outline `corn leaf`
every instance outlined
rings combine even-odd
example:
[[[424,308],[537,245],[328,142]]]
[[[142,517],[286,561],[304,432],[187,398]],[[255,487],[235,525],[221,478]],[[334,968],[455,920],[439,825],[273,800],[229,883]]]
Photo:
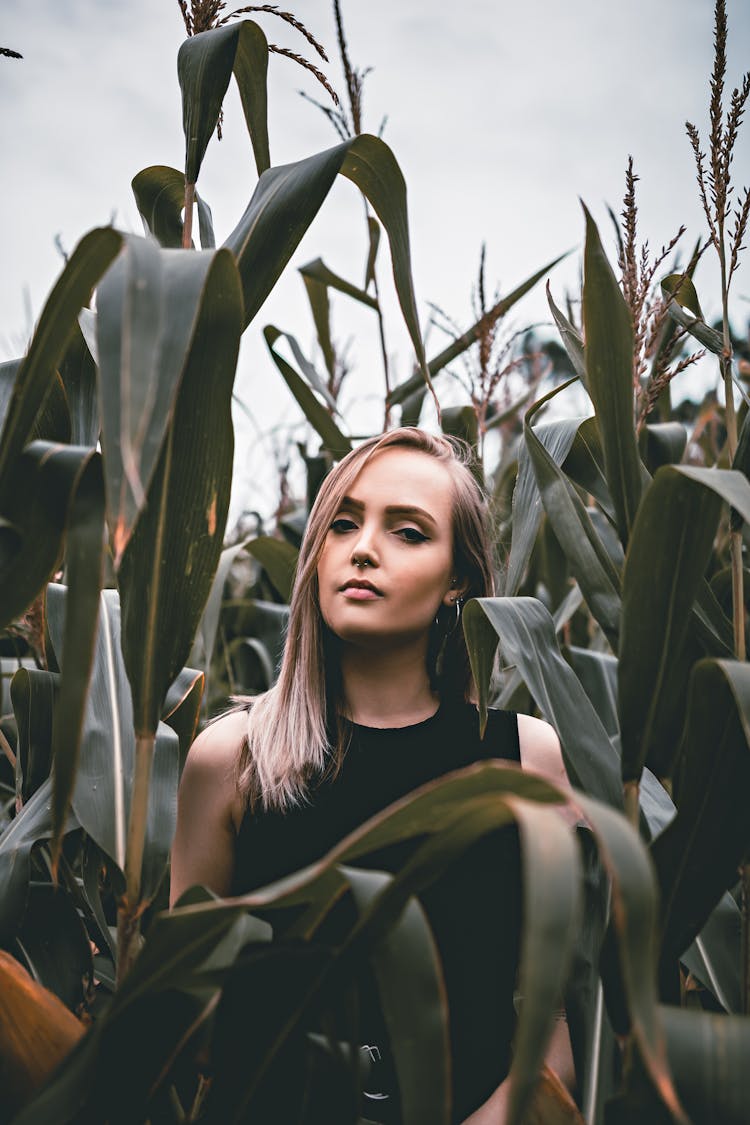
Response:
[[[638,780],[644,763],[660,776],[669,776],[679,748],[683,723],[685,690],[691,666],[696,658],[695,644],[689,643],[691,612],[709,559],[721,509],[720,498],[707,489],[700,488],[675,467],[660,468],[645,495],[633,530],[623,577],[623,616],[618,676],[623,780]]]
[[[233,456],[231,397],[241,326],[241,299],[234,261],[226,252],[199,254],[161,251],[179,265],[180,274],[189,273],[192,262],[201,284],[193,289],[197,304],[189,312],[194,324],[186,353],[177,349],[178,362],[173,365],[179,379],[174,406],[148,490],[148,500],[122,553],[118,578],[122,603],[123,653],[132,688],[135,726],[139,737],[155,732],[166,691],[187,660],[220,556],[228,506]],[[163,434],[164,418],[157,420]]]
[[[377,311],[378,305],[376,298],[336,274],[327,267],[320,257],[298,269],[306,283],[309,278],[323,285],[327,288],[332,288]]]
[[[741,1014],[741,979],[740,975],[742,922],[741,913],[732,895],[726,891],[709,916],[700,933],[693,942],[680,956],[680,960],[702,985],[709,990],[727,1013]]]
[[[375,279],[375,268],[380,238],[380,227],[376,219],[372,216],[368,216],[368,227],[369,241],[368,256],[366,265],[364,286],[366,291]]]
[[[71,340],[59,367],[60,375],[68,405],[71,427],[69,439],[75,445],[95,447],[99,439],[100,424],[97,391],[96,366],[79,326],[75,325]],[[53,438],[52,434],[36,433],[34,437]]]
[[[324,446],[339,458],[351,450],[351,442],[341,431],[329,411],[319,400],[299,373],[280,355],[275,346],[277,341],[286,335],[271,324],[264,328],[264,337],[272,358],[308,421],[320,436]]]
[[[430,376],[436,375],[462,354],[478,340],[483,327],[501,318],[552,269],[568,255],[566,253],[557,257],[519,285],[505,297],[501,299],[466,331],[438,354],[427,365]],[[393,389],[388,401],[392,405],[400,404],[417,390],[420,384],[420,376],[416,375]]]
[[[652,853],[662,890],[662,959],[665,964],[680,955],[699,933],[724,892],[735,883],[738,865],[750,844],[750,823],[747,816],[746,797],[750,783],[750,668],[745,664],[733,661],[702,660],[694,667],[689,687],[685,750],[680,785],[676,795],[677,815],[652,845]]]
[[[64,355],[74,329],[79,311],[88,301],[92,290],[121,247],[122,236],[110,228],[99,228],[88,233],[75,248],[43,309],[26,356],[18,370],[0,435],[0,503],[7,494],[8,472],[31,437],[34,423],[56,377],[57,367]]]
[[[50,838],[52,830],[51,795],[52,783],[48,778],[37,790],[27,803],[0,835],[0,940],[4,945],[11,944],[20,920],[24,914],[28,893],[31,870],[31,849],[39,842]],[[77,825],[75,817],[70,813],[65,830],[72,831]]]
[[[524,435],[544,507],[557,539],[592,614],[600,624],[614,652],[618,647],[620,605],[619,577],[575,489],[535,435],[531,422],[533,416],[550,396],[546,396],[527,412],[524,423]]]
[[[184,668],[170,687],[165,700],[161,720],[178,735],[180,758],[179,766],[181,772],[190,746],[196,735],[204,689],[205,677],[203,673],[191,668]]]
[[[169,166],[158,165],[145,168],[134,177],[131,184],[137,206],[147,233],[152,234],[163,248],[181,248],[183,237],[183,212],[185,201],[185,174]],[[198,211],[201,246],[205,250],[215,247],[210,207],[196,191],[195,195]]]
[[[614,510],[605,475],[603,451],[598,423],[595,416],[581,420],[569,452],[562,465],[565,474],[584,491],[594,497],[604,514],[614,523],[615,521]]]
[[[411,275],[409,234],[404,179],[391,150],[378,138],[363,133],[352,140],[293,164],[271,168],[262,175],[245,213],[224,244],[235,254],[242,279],[246,326],[256,315],[316,214],[339,173],[352,180],[373,206],[389,237],[396,293],[424,381],[429,382]]]
[[[553,318],[558,329],[564,346],[574,370],[584,386],[588,389],[587,381],[585,355],[583,339],[580,333],[557,306],[552,298],[550,285],[548,281],[546,288],[548,302]]]
[[[59,693],[56,701],[52,734],[53,776],[53,834],[51,842],[53,875],[57,869],[68,812],[75,783],[86,703],[93,663],[104,562],[104,488],[101,459],[93,449],[81,472],[68,521],[66,541],[66,568],[67,590],[64,634],[61,650],[56,653],[61,671]]]
[[[401,1101],[401,1115],[404,1125],[417,1125],[426,1119],[438,1125],[450,1125],[450,1047],[447,1010],[439,956],[428,921],[417,899],[411,898],[396,923],[373,948],[370,959],[377,983],[379,997],[394,1059]],[[387,873],[341,866],[340,870],[351,890],[354,902],[360,915],[370,909],[393,877]]]
[[[35,440],[28,446],[16,462],[8,478],[12,485],[3,515],[12,527],[5,535],[6,547],[0,560],[0,626],[4,627],[22,613],[42,590],[53,572],[61,556],[65,531],[71,519],[81,535],[91,530],[90,521],[95,518],[91,506],[92,493],[91,474],[100,471],[89,469],[90,462],[99,456],[92,449]]]
[[[624,644],[619,665],[619,687],[624,779],[637,779],[644,761],[661,777],[669,774],[678,751],[687,681],[691,666],[706,651],[704,633],[693,625],[690,617],[694,603],[705,610],[710,595],[703,577],[711,552],[722,500],[728,502],[746,520],[750,515],[750,482],[736,470],[709,470],[687,466],[667,466],[659,470],[646,495],[649,501],[639,525],[639,542],[629,552],[624,576],[623,627]]]
[[[705,1012],[661,1006],[660,1013],[666,1035],[668,1059],[678,1092],[693,1122],[720,1122],[724,1125],[742,1125],[747,1119],[747,1110],[750,1103],[750,1070],[747,1063],[750,1052],[750,1020],[738,1016],[728,1017]]]
[[[121,652],[119,599],[115,590],[102,590],[99,596],[100,604],[94,661],[85,711],[78,764],[71,804],[77,821],[122,872],[124,868],[135,751],[132,696]],[[142,901],[147,904],[156,893],[165,871],[175,826],[176,809],[175,803],[179,766],[179,744],[177,734],[164,724],[159,724],[152,768],[142,885]],[[55,584],[48,586],[48,623],[51,646],[58,661],[63,650],[66,612],[66,588]]]
[[[543,513],[542,500],[528,447],[524,441],[520,448],[518,463],[518,474],[513,494],[512,511],[512,538],[504,591],[507,596],[515,596],[523,581],[531,556]],[[536,437],[556,464],[564,463],[575,440],[581,419],[562,419],[547,423],[540,423],[535,430]]]
[[[33,422],[27,438],[28,443],[36,439],[67,443],[73,440],[71,415],[66,388],[60,375],[55,373],[51,381],[47,395]],[[12,400],[15,382],[19,368],[23,363],[22,358],[5,362],[0,364],[0,423],[4,421]]]
[[[10,692],[18,737],[16,749],[17,762],[16,775],[16,795],[24,805],[49,777],[52,764],[52,729],[55,697],[60,679],[59,672],[20,667],[11,679]]]
[[[269,167],[270,161],[267,125],[267,97],[266,80],[268,60],[268,46],[262,30],[252,21],[244,20],[197,34],[183,42],[178,53],[178,77],[182,93],[185,146],[185,172],[187,181],[195,184],[211,137],[218,123],[222,104],[233,72],[236,79],[259,175]]]
[[[236,353],[236,297],[221,306],[219,291],[232,286],[230,255],[210,252],[194,253],[160,250],[151,240],[130,236],[123,255],[103,279],[98,292],[97,330],[108,525],[117,567],[149,491],[173,414],[180,384],[192,362],[198,336],[207,331],[206,321],[226,329],[219,337],[226,351]]]
[[[666,464],[677,464],[681,461],[686,449],[688,435],[685,426],[681,422],[648,423],[641,432],[641,449],[644,463],[651,474],[655,474],[658,468]]]
[[[247,549],[264,568],[275,588],[288,604],[291,599],[292,591],[299,552],[285,541],[267,536],[260,536],[247,543]]]
[[[578,802],[595,836],[601,861],[611,880],[611,919],[617,938],[619,968],[628,1006],[631,1033],[645,1067],[661,1099],[676,1120],[688,1125],[673,1084],[667,1061],[664,1034],[659,1016],[655,971],[657,943],[657,892],[654,874],[646,852],[635,831],[623,816],[587,797],[579,797]]]
[[[516,818],[520,832],[524,887],[524,919],[519,984],[522,1008],[515,1039],[507,1119],[509,1124],[522,1121],[544,1058],[545,1050],[552,1029],[553,1014],[563,993],[570,968],[575,934],[580,924],[582,903],[580,858],[573,833],[555,811],[510,797],[508,802]]]
[[[561,742],[566,769],[574,785],[616,807],[621,806],[622,800],[618,757],[599,718],[571,667],[564,660],[560,652],[552,619],[543,605],[534,598],[473,598],[466,606],[463,615],[464,630],[473,673],[479,696],[480,713],[486,714],[489,686],[495,652],[499,641],[506,661],[517,668],[545,719],[553,725]]]
[[[615,512],[619,535],[625,548],[634,521],[642,489],[642,468],[637,448],[634,427],[633,375],[633,332],[630,314],[600,240],[598,230],[585,206],[586,238],[584,260],[583,316],[586,344],[585,356],[587,388],[593,400],[602,440],[606,477]]]

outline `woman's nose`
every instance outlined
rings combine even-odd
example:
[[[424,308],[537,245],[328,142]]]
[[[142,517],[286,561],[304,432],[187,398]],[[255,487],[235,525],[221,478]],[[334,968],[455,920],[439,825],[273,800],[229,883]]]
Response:
[[[373,566],[379,566],[379,555],[377,545],[377,538],[375,529],[364,526],[360,529],[352,548],[352,561],[355,566],[361,567],[366,565]]]

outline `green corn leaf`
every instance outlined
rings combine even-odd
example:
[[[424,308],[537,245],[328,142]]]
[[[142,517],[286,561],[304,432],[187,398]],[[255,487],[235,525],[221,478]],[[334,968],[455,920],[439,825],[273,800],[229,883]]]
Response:
[[[466,406],[448,407],[441,411],[441,426],[443,433],[458,438],[467,443],[471,451],[470,468],[481,488],[485,488],[484,472],[482,462],[479,456],[479,439],[477,415],[471,404]]]
[[[18,737],[16,750],[17,758],[17,795],[25,805],[31,797],[49,777],[52,764],[52,730],[55,696],[57,692],[60,678],[59,673],[21,667],[15,673],[11,681],[10,692]]]
[[[586,221],[586,242],[584,260],[583,314],[586,344],[586,383],[594,405],[601,435],[607,481],[615,512],[620,538],[625,548],[634,521],[642,489],[642,468],[635,440],[633,390],[633,333],[630,314],[600,240],[595,223],[584,206]]]
[[[299,271],[305,281],[309,278],[329,288],[334,289],[377,311],[378,305],[376,298],[337,275],[326,266],[322,259],[318,258],[304,266],[300,267]]]
[[[99,615],[93,666],[82,729],[79,759],[71,804],[76,820],[122,872],[125,864],[127,831],[135,757],[135,738],[132,697],[121,651],[119,599],[115,590],[101,590]],[[147,903],[155,896],[165,872],[175,827],[176,809],[175,797],[179,773],[179,746],[177,734],[163,723],[158,728],[152,768],[141,893],[143,903]],[[50,583],[48,590],[48,624],[52,648],[57,658],[63,651],[67,588]],[[119,895],[119,884],[115,881],[115,893]]]
[[[117,567],[148,495],[174,412],[179,389],[210,331],[217,333],[217,360],[223,364],[238,351],[239,300],[232,257],[225,252],[186,253],[159,249],[151,240],[129,236],[123,255],[102,281],[98,293],[97,329],[108,526]]]
[[[725,890],[734,884],[738,866],[750,844],[750,831],[745,800],[750,782],[750,667],[735,661],[702,660],[694,668],[689,686],[686,743],[680,785],[676,795],[677,815],[652,844],[652,853],[662,889],[662,962],[673,962],[699,933]]]
[[[159,1065],[152,1079],[157,1080],[159,1067],[169,1072],[171,1057],[194,1027],[196,1012],[194,1003],[185,1006],[184,1018],[160,1024],[162,1010],[176,992],[184,998],[190,995],[189,987],[183,988],[191,974],[206,964],[218,968],[232,963],[240,946],[249,941],[268,942],[271,930],[266,923],[246,917],[241,907],[223,905],[207,914],[205,901],[169,914],[158,914],[149,929],[147,939],[130,973],[113,997],[105,1015],[95,1023],[53,1078],[23,1110],[17,1120],[23,1125],[45,1125],[51,1120],[67,1125],[81,1115],[83,1105],[96,1119],[111,1111],[115,1076],[110,1067],[117,1066],[125,1050],[135,1059],[137,1071],[150,1072],[155,1057]],[[150,1089],[142,1089],[137,1089],[115,1095],[132,1120],[148,1112]],[[159,1034],[151,1036],[143,1029],[153,1025]],[[106,1083],[101,1081],[102,1072],[108,1076]],[[139,1093],[143,1101],[134,1104]],[[209,988],[209,998],[216,992]]]
[[[236,79],[259,175],[270,166],[267,120],[267,95],[266,82],[268,59],[268,46],[261,28],[251,21],[244,20],[197,34],[183,42],[178,53],[178,77],[182,92],[185,145],[185,173],[187,181],[195,184],[210,140],[217,125],[221,107],[233,72]]]
[[[428,921],[418,901],[412,897],[396,923],[374,948],[370,957],[397,1072],[403,1123],[416,1125],[426,1119],[437,1124],[448,1125],[450,1105],[450,1047],[447,1009],[439,956]],[[361,915],[371,908],[393,877],[386,873],[341,866],[340,870],[350,888],[358,911]]]
[[[328,288],[323,282],[314,277],[303,275],[303,278],[314,321],[318,341],[329,377],[333,377],[336,369],[336,356],[331,333],[330,310],[330,302]]]
[[[95,447],[99,439],[100,428],[97,389],[96,365],[79,327],[75,325],[71,340],[59,368],[69,411],[71,428],[68,440],[77,445]],[[54,439],[52,434],[39,432],[34,437]]]
[[[687,431],[680,421],[647,424],[641,432],[641,448],[644,464],[652,475],[664,464],[678,464],[684,455],[687,443]]]
[[[727,1013],[740,1014],[742,1010],[741,997],[741,938],[742,922],[741,913],[732,895],[726,891],[721,898],[692,944],[680,956],[680,961],[712,994]]]
[[[620,807],[622,803],[619,762],[606,731],[575,674],[560,653],[553,621],[545,607],[534,598],[473,598],[464,609],[463,624],[473,673],[479,696],[480,713],[485,716],[488,703],[488,692],[495,652],[499,641],[506,661],[517,668],[545,719],[553,725],[560,739],[566,768],[573,784],[613,806]]]
[[[60,375],[55,373],[52,379],[45,399],[33,422],[27,438],[28,443],[36,439],[64,443],[69,443],[72,438],[72,418],[66,387]],[[0,424],[4,421],[12,400],[17,374],[24,361],[20,359],[0,363]]]
[[[204,689],[205,677],[203,673],[191,668],[184,668],[170,687],[165,700],[161,720],[178,735],[180,756],[180,774],[184,765],[190,745],[196,736]]]
[[[123,653],[132,689],[135,727],[140,738],[156,731],[166,691],[186,663],[220,557],[228,507],[233,458],[231,399],[241,328],[241,299],[238,276],[231,255],[222,250],[200,254],[161,250],[168,264],[177,264],[181,281],[193,268],[197,276],[190,285],[194,303],[184,314],[193,323],[187,351],[177,349],[177,362],[166,370],[177,375],[177,386],[173,391],[174,403],[150,481],[146,504],[122,553],[118,579],[122,603]],[[165,429],[164,419],[154,418],[152,432]],[[167,293],[176,296],[181,287],[171,288],[166,271]],[[165,307],[172,308],[172,296]]]
[[[581,881],[580,858],[573,833],[555,812],[527,801],[509,798],[508,802],[516,818],[520,833],[524,888],[524,919],[519,984],[522,1008],[515,1039],[507,1119],[509,1124],[522,1121],[534,1088],[552,1027],[553,1013],[559,1005],[570,967],[575,935],[581,922]]]
[[[274,586],[288,604],[291,598],[299,551],[295,548],[282,540],[266,536],[259,536],[246,544],[248,550],[264,568]]]
[[[483,326],[501,318],[547,274],[561,261],[567,256],[567,251],[553,260],[518,286],[505,297],[500,299],[488,312],[466,331],[438,354],[427,364],[430,376],[434,376],[461,355],[479,339],[480,332]],[[416,375],[393,389],[388,401],[392,405],[400,404],[419,388],[419,376]]]
[[[619,577],[575,489],[535,435],[531,422],[534,414],[557,390],[541,400],[527,412],[524,423],[524,435],[544,507],[552,527],[591,612],[601,626],[613,650],[617,652],[620,611]]]
[[[325,448],[329,449],[334,455],[340,458],[351,449],[351,442],[341,431],[326,407],[322,404],[299,373],[280,355],[275,346],[277,341],[286,335],[271,324],[264,328],[264,337],[272,358],[307,419],[319,435]]]
[[[225,244],[235,254],[242,280],[246,326],[254,317],[265,300],[319,209],[339,173],[351,179],[372,205],[388,234],[396,293],[424,381],[430,383],[419,323],[411,273],[410,251],[405,182],[391,149],[379,138],[363,134],[347,142],[293,164],[271,168],[262,175],[245,213]]]
[[[617,659],[609,654],[573,646],[564,649],[564,654],[574,670],[608,733],[611,739],[619,734],[619,725],[617,709]]]
[[[512,511],[512,538],[505,583],[506,596],[514,596],[519,590],[529,563],[543,514],[543,505],[528,447],[521,443],[518,462],[518,474],[513,494]],[[557,465],[566,461],[580,425],[580,419],[562,419],[547,423],[540,423],[535,429],[535,435]]]
[[[368,223],[369,245],[364,284],[366,291],[375,278],[375,268],[380,239],[380,227],[376,219],[372,216],[368,216]]]
[[[27,354],[18,370],[0,435],[0,500],[6,495],[9,470],[31,437],[35,420],[46,399],[74,330],[79,310],[89,301],[92,290],[121,247],[123,237],[109,227],[91,230],[76,246],[49,297],[41,314]]]
[[[637,834],[624,817],[586,797],[580,797],[579,804],[595,836],[601,861],[611,880],[611,920],[617,936],[619,968],[628,1006],[630,1032],[649,1075],[662,1100],[677,1121],[688,1125],[669,1072],[664,1035],[658,1009],[655,971],[657,942],[657,890],[652,866]]]
[[[45,586],[61,557],[65,532],[72,519],[79,528],[81,520],[90,529],[91,474],[101,470],[89,469],[92,459],[99,456],[91,449],[34,440],[21,454],[8,478],[12,485],[3,514],[14,530],[5,535],[6,545],[0,564],[0,626],[5,626],[23,613]]]
[[[594,497],[602,511],[614,525],[615,519],[614,510],[606,478],[604,466],[604,458],[600,432],[596,416],[581,421],[569,452],[562,465],[565,474],[584,491]]]
[[[37,790],[27,803],[0,835],[0,938],[5,946],[10,944],[15,936],[20,921],[23,917],[28,896],[31,867],[31,851],[35,844],[50,838],[52,831],[51,796],[52,782],[48,778]],[[78,826],[72,813],[68,819],[66,830],[71,831]]]
[[[102,585],[104,564],[104,483],[100,456],[93,451],[80,474],[67,525],[65,574],[68,587],[62,650],[56,653],[61,670],[59,692],[55,707],[52,737],[53,773],[53,832],[51,843],[53,875],[56,871],[76,776],[86,703],[93,663],[99,606],[99,593]]]
[[[720,1122],[724,1125],[742,1125],[747,1119],[747,1108],[750,1103],[750,1073],[747,1063],[750,1052],[750,1020],[738,1016],[728,1017],[705,1012],[661,1006],[660,1013],[666,1035],[668,1059],[678,1092],[693,1122]]]
[[[644,763],[660,776],[669,776],[677,754],[683,724],[685,691],[690,668],[696,656],[695,646],[689,642],[691,612],[710,556],[722,504],[715,492],[697,486],[679,468],[668,466],[659,470],[643,499],[632,533],[623,578],[622,628],[618,676],[623,780],[638,780]]]
[[[232,566],[239,555],[247,549],[249,540],[225,548],[222,551],[210,591],[188,660],[188,665],[201,667],[208,677],[223,600],[224,588]]]
[[[723,336],[715,329],[707,325],[701,318],[694,316],[691,312],[684,308],[675,300],[671,300],[668,305],[668,312],[672,319],[681,327],[685,329],[712,354],[723,355],[724,345]]]
[[[674,299],[679,305],[686,308],[696,317],[705,320],[700,304],[699,298],[692,278],[685,273],[673,273],[664,278],[660,284],[665,297]]]
[[[558,329],[564,346],[574,370],[587,390],[587,383],[584,343],[581,334],[558,307],[552,298],[550,285],[548,281],[546,288],[548,302],[553,318]]]
[[[131,184],[135,199],[145,227],[164,248],[181,248],[183,237],[183,212],[185,201],[185,174],[169,166],[158,165],[145,168],[134,177]],[[196,191],[195,197],[198,210],[201,246],[205,250],[215,246],[211,213],[209,206]]]

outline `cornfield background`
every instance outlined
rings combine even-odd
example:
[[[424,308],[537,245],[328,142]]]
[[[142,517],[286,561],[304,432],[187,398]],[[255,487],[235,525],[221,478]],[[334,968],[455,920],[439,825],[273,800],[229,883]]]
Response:
[[[450,1121],[450,1070],[439,968],[415,894],[459,851],[498,825],[515,820],[521,833],[525,911],[509,1121],[533,1120],[536,1082],[559,993],[564,992],[578,1076],[580,1109],[588,1122],[749,1120],[750,946],[747,918],[750,682],[745,642],[749,440],[745,388],[750,351],[729,322],[730,295],[741,283],[750,197],[731,177],[750,80],[726,75],[726,6],[718,0],[706,120],[688,126],[706,228],[649,250],[638,238],[637,173],[629,162],[611,251],[585,205],[581,294],[555,292],[556,251],[506,294],[490,292],[482,253],[470,326],[435,310],[445,332],[441,348],[427,352],[412,280],[406,188],[395,152],[361,127],[362,76],[339,33],[346,92],[337,105],[320,74],[320,103],[336,134],[332,147],[281,166],[270,163],[266,73],[271,47],[253,9],[236,18],[219,3],[181,4],[188,35],[177,56],[185,135],[184,169],[151,165],[132,179],[145,237],[95,227],[78,242],[49,296],[24,356],[0,366],[0,605],[3,683],[0,771],[1,1119],[20,1122],[267,1121],[360,1121],[361,1060],[345,1020],[313,1021],[313,1010],[339,1008],[366,962],[375,973],[395,1052],[403,1122]],[[397,811],[386,810],[311,869],[241,900],[221,901],[196,888],[166,915],[169,857],[180,768],[198,724],[234,691],[263,691],[275,676],[295,561],[309,506],[327,470],[357,440],[341,407],[348,361],[331,329],[331,307],[356,301],[385,339],[382,289],[392,285],[414,352],[413,373],[397,373],[383,344],[372,430],[434,414],[443,430],[468,439],[491,498],[501,597],[470,602],[463,617],[482,709],[490,703],[543,714],[558,730],[575,796],[491,762],[425,788]],[[259,327],[271,361],[305,416],[305,496],[296,496],[284,473],[274,515],[248,514],[225,544],[233,459],[231,408],[240,339]],[[316,354],[305,354],[289,326],[263,323],[261,307],[339,176],[361,192],[367,252],[359,278],[341,278],[320,257],[299,270],[317,333]],[[199,174],[230,82],[238,87],[258,181],[232,232],[218,249]],[[696,362],[714,362],[723,392],[694,405],[672,404],[671,380]],[[510,310],[551,277],[546,294],[558,339],[510,326]],[[429,837],[397,877],[376,876],[365,866],[368,851],[427,831]],[[351,893],[359,919],[335,950],[315,942],[323,920],[343,892]],[[581,417],[556,409],[560,392],[580,383]],[[720,292],[701,293],[701,269],[713,254]],[[554,807],[572,802],[581,819],[572,833]],[[298,30],[308,63],[319,47],[305,27]],[[422,993],[416,996],[407,966],[420,963]],[[703,317],[709,303],[723,310],[717,325]]]

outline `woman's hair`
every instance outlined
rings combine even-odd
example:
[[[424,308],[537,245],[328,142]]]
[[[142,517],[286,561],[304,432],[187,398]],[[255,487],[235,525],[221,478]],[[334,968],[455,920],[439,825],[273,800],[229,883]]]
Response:
[[[285,809],[303,800],[310,779],[327,771],[338,771],[350,733],[341,683],[337,638],[325,624],[320,610],[317,569],[326,536],[354,479],[377,452],[395,447],[410,449],[433,457],[448,469],[453,483],[453,572],[464,589],[463,598],[489,596],[494,592],[486,500],[469,467],[470,448],[458,439],[431,435],[418,428],[402,427],[365,441],[343,458],[324,480],[311,511],[298,560],[282,661],[276,685],[254,699],[248,713],[248,730],[239,756],[237,780],[240,792],[251,807],[258,803],[267,808]],[[452,696],[468,700],[473,684],[463,633],[454,608],[442,607],[432,628],[428,652],[428,670],[432,686],[442,699]]]

